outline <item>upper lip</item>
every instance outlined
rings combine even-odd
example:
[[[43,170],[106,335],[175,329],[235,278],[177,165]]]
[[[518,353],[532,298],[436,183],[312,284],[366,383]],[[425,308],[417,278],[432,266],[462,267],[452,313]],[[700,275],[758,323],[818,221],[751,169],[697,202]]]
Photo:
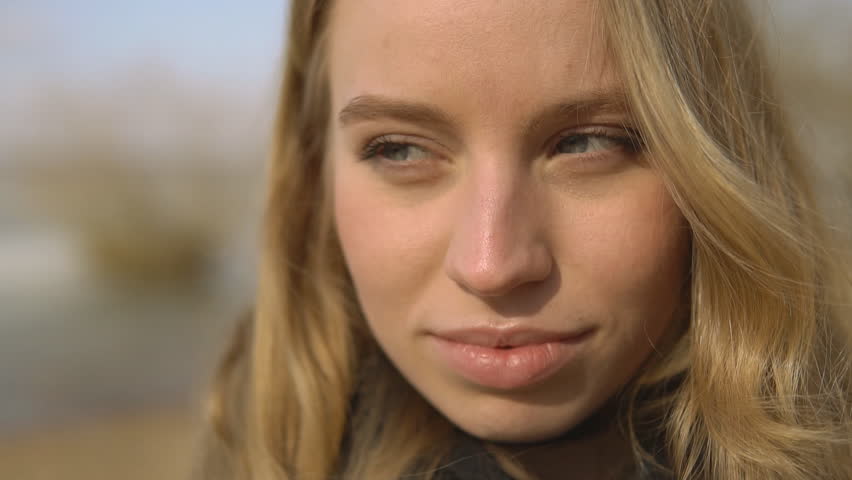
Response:
[[[502,347],[510,347],[557,342],[575,341],[591,332],[593,328],[588,328],[569,332],[546,330],[523,327],[498,328],[492,327],[476,327],[474,328],[467,328],[443,330],[434,332],[435,336],[454,342],[493,348]]]

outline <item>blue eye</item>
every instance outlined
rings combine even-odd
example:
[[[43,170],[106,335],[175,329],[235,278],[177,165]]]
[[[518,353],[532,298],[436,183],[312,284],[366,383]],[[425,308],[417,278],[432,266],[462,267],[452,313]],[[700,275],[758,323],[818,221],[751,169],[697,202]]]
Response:
[[[555,148],[555,154],[579,154],[594,153],[611,150],[628,146],[632,143],[629,138],[622,138],[597,134],[572,134],[562,138],[557,144]]]
[[[365,160],[381,158],[394,163],[409,163],[421,160],[430,156],[429,152],[423,148],[409,143],[393,141],[382,138],[378,138],[366,146],[361,154],[361,158]]]

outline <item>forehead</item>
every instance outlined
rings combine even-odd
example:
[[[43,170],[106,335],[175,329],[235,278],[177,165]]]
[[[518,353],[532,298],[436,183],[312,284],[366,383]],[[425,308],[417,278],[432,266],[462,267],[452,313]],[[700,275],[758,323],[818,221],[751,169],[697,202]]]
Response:
[[[330,24],[329,70],[333,96],[332,101],[336,107],[359,95],[375,94],[431,101],[464,112],[500,109],[507,111],[523,111],[537,102],[618,88],[604,49],[593,0],[337,0]]]

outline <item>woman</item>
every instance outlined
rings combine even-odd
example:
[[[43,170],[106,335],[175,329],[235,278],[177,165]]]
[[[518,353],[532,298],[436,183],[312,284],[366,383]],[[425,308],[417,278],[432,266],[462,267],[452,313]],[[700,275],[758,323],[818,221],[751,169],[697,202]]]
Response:
[[[339,0],[332,2],[295,0],[273,156],[256,309],[237,335],[213,396],[211,437],[202,478],[288,479],[511,478],[852,479],[848,313],[841,310],[849,284],[835,252],[831,254],[806,181],[808,165],[795,149],[773,95],[763,56],[744,6],[738,0],[498,2]]]

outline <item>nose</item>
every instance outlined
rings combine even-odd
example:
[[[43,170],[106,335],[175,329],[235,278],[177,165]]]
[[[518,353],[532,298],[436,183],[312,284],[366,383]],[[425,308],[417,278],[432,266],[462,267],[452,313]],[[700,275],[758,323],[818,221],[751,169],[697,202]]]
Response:
[[[521,170],[507,171],[496,166],[471,173],[464,181],[456,211],[457,215],[447,252],[444,265],[446,274],[465,291],[483,297],[491,297],[504,295],[521,286],[545,280],[550,275],[553,264],[552,254],[546,242],[543,229],[547,220],[535,198],[534,183],[529,175]]]

